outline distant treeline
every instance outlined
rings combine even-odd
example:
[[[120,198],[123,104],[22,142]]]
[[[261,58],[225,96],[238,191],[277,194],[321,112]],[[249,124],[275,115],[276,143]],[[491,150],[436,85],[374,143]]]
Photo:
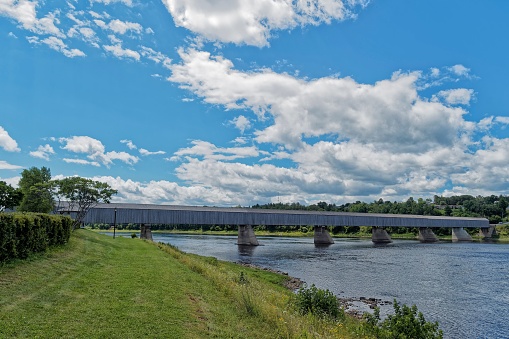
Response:
[[[340,205],[332,204],[325,202],[320,202],[306,206],[299,203],[270,203],[262,205],[258,204],[252,206],[252,208],[263,209],[298,210],[369,213],[396,214],[430,215],[441,216],[470,217],[484,217],[489,219],[491,223],[498,223],[506,219],[509,196],[498,196],[492,195],[488,197],[465,195],[446,197],[435,195],[433,199],[426,199],[420,198],[416,200],[412,197],[403,202],[378,200],[370,203],[358,201],[354,203],[348,203]]]

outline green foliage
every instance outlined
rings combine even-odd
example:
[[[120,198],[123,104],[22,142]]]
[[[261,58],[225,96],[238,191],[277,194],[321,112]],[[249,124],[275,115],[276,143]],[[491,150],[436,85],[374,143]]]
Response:
[[[409,307],[406,305],[401,305],[394,299],[394,314],[388,315],[385,320],[380,321],[380,311],[377,307],[373,314],[366,313],[364,317],[366,321],[366,325],[371,333],[377,338],[382,339],[426,339],[443,338],[443,332],[439,328],[438,322],[427,322],[422,313],[418,311],[416,306]]]
[[[114,195],[118,191],[113,189],[106,183],[101,182],[79,177],[67,177],[67,178],[52,181],[52,187],[60,205],[62,200],[65,200],[68,205],[64,207],[67,211],[71,211],[76,213],[73,229],[77,228],[82,223],[85,216],[89,209],[99,203],[109,203],[113,194]],[[59,206],[56,208],[60,209],[62,207]]]
[[[2,211],[6,208],[11,209],[19,205],[22,199],[23,195],[21,190],[13,188],[12,186],[3,181],[0,181],[0,211]]]
[[[295,297],[295,305],[299,312],[304,315],[309,313],[324,317],[330,317],[336,319],[340,317],[344,317],[344,313],[340,309],[338,300],[334,294],[328,290],[319,289],[314,284],[309,288],[304,287],[299,289]]]
[[[30,254],[45,251],[48,247],[65,244],[69,239],[72,220],[67,217],[43,214],[25,213],[5,213],[0,215],[0,262],[4,262],[12,259],[18,258],[22,259],[27,258]]]
[[[40,168],[32,167],[21,172],[21,178],[19,182],[19,188],[23,195],[19,208],[19,211],[30,212],[49,213],[53,209],[54,203],[51,191],[50,180],[51,182],[51,173],[49,168],[44,167]]]

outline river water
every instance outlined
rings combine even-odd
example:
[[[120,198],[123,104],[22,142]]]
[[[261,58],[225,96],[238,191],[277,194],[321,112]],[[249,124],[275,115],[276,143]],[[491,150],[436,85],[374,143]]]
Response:
[[[422,244],[417,241],[398,240],[386,245],[375,245],[368,239],[335,239],[335,244],[325,247],[316,247],[311,238],[269,237],[257,237],[262,246],[250,247],[236,246],[236,236],[216,236],[153,234],[154,241],[172,244],[186,252],[215,257],[221,260],[253,264],[286,272],[290,275],[301,279],[309,285],[314,284],[320,288],[329,290],[341,297],[372,297],[391,302],[395,298],[401,303],[409,305],[416,304],[427,320],[439,322],[445,338],[509,338],[509,245],[488,243],[457,243],[443,242],[432,244]],[[386,306],[382,311],[392,311],[392,306]]]

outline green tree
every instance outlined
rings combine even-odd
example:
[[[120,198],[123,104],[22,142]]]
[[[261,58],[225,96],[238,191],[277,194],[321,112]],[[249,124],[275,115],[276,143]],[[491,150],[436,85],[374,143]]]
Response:
[[[23,195],[19,208],[19,211],[49,213],[53,208],[54,204],[50,186],[51,176],[50,168],[42,167],[40,168],[32,167],[21,172],[21,178],[19,182],[19,188]]]
[[[65,202],[65,208],[69,211],[76,213],[74,220],[73,229],[79,226],[83,221],[89,209],[100,203],[109,203],[113,195],[118,191],[113,189],[106,183],[101,182],[79,177],[69,177],[62,179],[53,181],[52,184],[55,196],[57,196],[58,204],[61,205]],[[63,206],[57,206],[57,209],[61,208]]]
[[[0,212],[7,208],[11,209],[19,205],[23,196],[20,190],[14,188],[10,185],[3,181],[0,181]]]

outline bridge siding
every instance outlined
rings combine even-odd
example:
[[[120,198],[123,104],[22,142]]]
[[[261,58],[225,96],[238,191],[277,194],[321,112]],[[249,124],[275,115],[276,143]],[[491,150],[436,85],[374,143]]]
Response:
[[[329,212],[274,210],[239,208],[226,208],[156,205],[128,204],[102,204],[90,209],[84,221],[88,223],[114,223],[114,209],[117,209],[116,223],[156,224],[184,224],[207,225],[305,225],[348,226],[406,227],[442,227],[489,228],[489,223],[487,219],[479,218],[462,218],[408,215]]]

